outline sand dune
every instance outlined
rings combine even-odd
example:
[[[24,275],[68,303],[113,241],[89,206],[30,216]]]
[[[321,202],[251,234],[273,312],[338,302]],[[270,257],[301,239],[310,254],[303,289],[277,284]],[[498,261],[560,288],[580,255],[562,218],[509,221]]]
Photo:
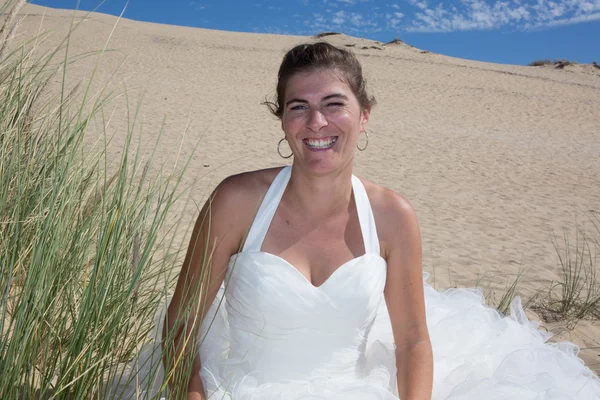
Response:
[[[366,152],[357,154],[355,173],[398,191],[412,201],[420,218],[424,248],[424,269],[432,273],[437,287],[473,285],[481,274],[498,277],[501,286],[522,268],[527,268],[526,295],[558,277],[557,258],[550,237],[585,221],[587,211],[600,211],[600,69],[589,66],[569,66],[563,69],[493,64],[459,59],[424,51],[402,43],[387,44],[341,35],[325,36],[324,40],[352,49],[363,63],[370,88],[378,101],[369,124],[370,144]],[[143,92],[141,112],[147,141],[151,143],[166,118],[161,155],[163,161],[173,163],[179,149],[183,158],[199,142],[183,184],[193,185],[192,198],[199,204],[221,179],[236,172],[285,164],[275,150],[282,133],[278,123],[260,102],[274,93],[277,69],[284,52],[295,44],[312,39],[303,37],[226,32],[137,22],[123,19],[118,23],[107,47],[111,49],[100,61],[94,91],[109,81],[126,86],[132,108]],[[77,22],[87,14],[28,5],[23,9],[17,42],[40,31],[54,32],[40,47],[48,48],[60,38],[74,15]],[[76,29],[70,44],[70,54],[102,49],[118,19],[103,14],[92,14]],[[562,335],[585,348],[600,346],[600,323],[583,321],[575,331]],[[117,134],[110,146],[111,155],[118,155],[126,121],[125,97],[115,100],[109,132]],[[97,58],[91,56],[68,67],[69,84],[89,76]],[[583,357],[592,368],[600,370],[600,350],[583,350]],[[190,225],[197,211],[192,203],[180,211]]]

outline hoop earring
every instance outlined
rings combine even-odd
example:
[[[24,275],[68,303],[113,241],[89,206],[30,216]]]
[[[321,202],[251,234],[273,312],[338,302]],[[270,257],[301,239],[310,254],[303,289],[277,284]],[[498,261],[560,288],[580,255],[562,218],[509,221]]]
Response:
[[[357,149],[360,151],[364,151],[368,146],[369,141],[369,137],[367,132],[366,130],[364,131],[366,138],[366,142],[364,146],[365,147],[359,147],[358,142],[357,145]]]
[[[289,155],[288,156],[284,156],[281,152],[280,147],[282,142],[286,140],[286,138],[282,138],[279,142],[277,146],[277,151],[281,158],[287,159],[293,156],[293,152]]]

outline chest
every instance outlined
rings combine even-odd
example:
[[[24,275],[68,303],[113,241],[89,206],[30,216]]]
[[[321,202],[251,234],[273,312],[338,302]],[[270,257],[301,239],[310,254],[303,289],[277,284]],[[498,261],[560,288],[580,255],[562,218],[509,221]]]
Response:
[[[365,254],[363,239],[357,214],[351,210],[349,212],[325,219],[309,219],[292,213],[280,212],[276,213],[266,234],[262,247],[263,251],[276,255],[284,259],[306,277],[314,286],[318,286],[325,282],[339,267],[351,260]]]

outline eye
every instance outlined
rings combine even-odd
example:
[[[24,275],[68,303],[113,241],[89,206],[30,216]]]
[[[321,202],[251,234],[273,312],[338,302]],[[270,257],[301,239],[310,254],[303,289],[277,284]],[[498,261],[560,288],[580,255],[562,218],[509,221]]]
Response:
[[[295,105],[290,107],[290,110],[295,111],[299,110],[303,110],[307,107],[303,105]]]
[[[330,107],[340,107],[344,105],[344,103],[338,102],[331,102],[333,103],[328,103],[327,106]]]

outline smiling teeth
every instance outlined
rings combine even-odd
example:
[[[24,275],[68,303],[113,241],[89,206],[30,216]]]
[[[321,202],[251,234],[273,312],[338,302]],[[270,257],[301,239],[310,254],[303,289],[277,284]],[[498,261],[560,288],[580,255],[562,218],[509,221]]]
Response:
[[[337,141],[337,137],[332,138],[324,140],[325,139],[305,139],[305,143],[309,148],[322,149],[330,147]]]

